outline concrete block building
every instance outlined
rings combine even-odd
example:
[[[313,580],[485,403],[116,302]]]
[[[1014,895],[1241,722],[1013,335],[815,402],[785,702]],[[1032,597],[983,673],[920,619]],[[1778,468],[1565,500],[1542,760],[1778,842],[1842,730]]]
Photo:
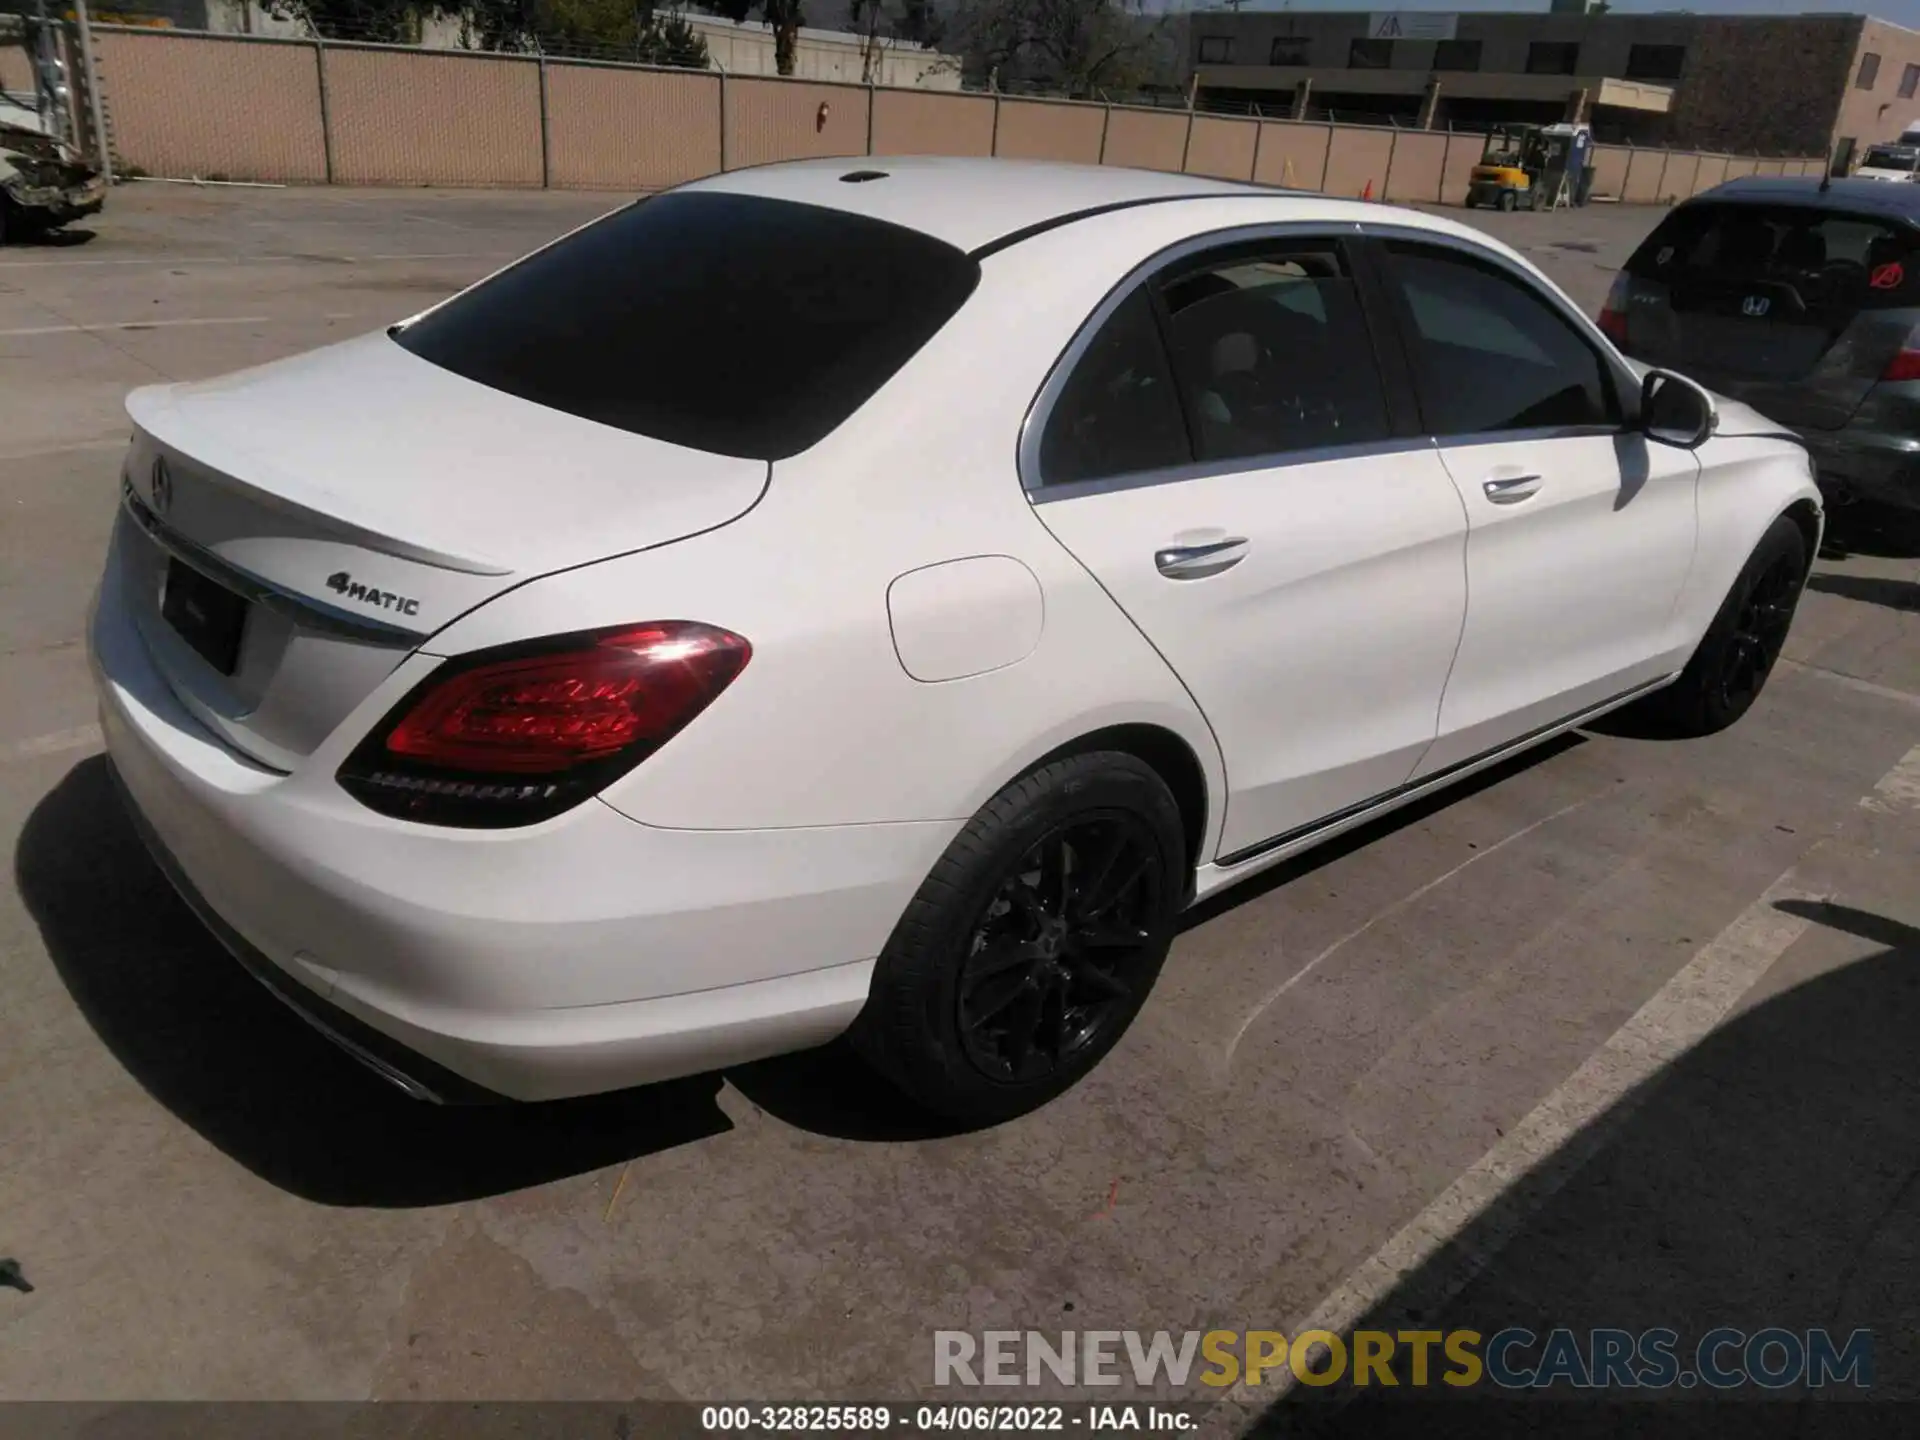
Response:
[[[1478,128],[1504,121],[1550,121],[1584,113],[1601,139],[1773,155],[1820,154],[1836,143],[1846,153],[1897,136],[1920,116],[1920,33],[1859,14],[1716,16],[1671,12],[1606,13],[1582,9],[1584,0],[1557,0],[1553,7],[1532,12],[1196,11],[1189,16],[1188,71],[1205,108],[1437,127]]]

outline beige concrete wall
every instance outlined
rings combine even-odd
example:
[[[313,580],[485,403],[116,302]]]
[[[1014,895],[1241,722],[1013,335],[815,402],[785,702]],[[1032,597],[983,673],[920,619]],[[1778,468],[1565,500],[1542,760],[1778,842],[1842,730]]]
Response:
[[[1105,122],[1104,107],[1066,102],[999,99],[993,153],[1001,157],[1097,163],[1101,155],[1102,133]]]
[[[868,93],[864,87],[829,85],[787,80],[751,78],[729,80],[726,89],[726,166],[730,169],[783,160],[829,156],[864,155],[867,149]]]
[[[1680,153],[1675,153],[1662,199],[1669,195],[1684,198],[1708,189],[1720,183],[1726,178],[1728,157],[1723,155],[1702,155],[1697,157],[1697,170],[1688,182]]]
[[[214,41],[172,35],[156,30],[98,32],[95,37],[95,62],[103,94],[109,97],[114,147],[123,161],[160,176],[318,182],[327,180],[316,51],[308,45],[252,41]]]
[[[1703,170],[1702,157],[1695,153],[1675,151],[1666,156],[1659,181],[1657,200],[1688,198],[1706,185],[1702,183]]]
[[[1392,138],[1390,169],[1385,182],[1384,199],[1397,203],[1437,203],[1441,198],[1448,141],[1447,134],[1407,130],[1396,134]],[[1376,196],[1382,195],[1382,190],[1376,185]]]
[[[1304,190],[1318,190],[1324,177],[1331,131],[1327,125],[1262,121],[1258,160],[1254,178],[1260,183]]]
[[[1757,162],[1754,158],[1732,157],[1728,161],[1723,178],[1729,180],[1749,176],[1756,173]]]
[[[1329,196],[1356,197],[1362,195],[1370,184],[1373,198],[1380,199],[1387,174],[1388,160],[1395,133],[1388,129],[1335,126],[1329,153],[1326,178],[1322,188]]]
[[[941,155],[990,156],[994,137],[994,105],[990,96],[936,94],[903,90],[879,90],[874,93],[873,154],[882,155],[937,154]]]
[[[1215,116],[1195,116],[1185,168],[1190,173],[1242,181],[1252,178],[1256,145],[1260,135],[1259,121]]]
[[[1471,173],[1484,152],[1486,136],[1471,132],[1450,133],[1445,160],[1442,194],[1442,203],[1463,205],[1471,183]]]
[[[122,158],[154,174],[315,182],[326,180],[330,137],[334,179],[345,183],[658,189],[716,171],[794,158],[917,153],[1019,157],[1171,170],[1239,179],[1351,197],[1366,191],[1393,201],[1460,203],[1483,143],[1478,135],[1275,121],[1073,102],[891,89],[561,61],[547,62],[543,156],[541,66],[532,58],[191,34],[102,26],[95,37],[104,97]],[[1597,192],[1643,202],[1693,194],[1732,173],[1818,173],[1818,161],[1741,158],[1599,146]],[[323,55],[326,83],[324,110],[318,62]]]
[[[335,181],[340,183],[463,186],[539,186],[543,176],[538,64],[530,60],[448,53],[419,53],[327,45],[325,53],[326,94]]]
[[[1649,203],[1660,197],[1661,174],[1667,158],[1663,151],[1639,149],[1631,153],[1621,192],[1622,200],[1633,203]]]
[[[1114,107],[1110,113],[1106,150],[1106,164],[1170,171],[1180,171],[1187,142],[1188,114],[1184,111],[1162,111]]]
[[[8,43],[0,46],[0,86],[14,95],[24,98],[32,96],[35,88],[32,62],[24,48],[18,45]]]
[[[1618,198],[1622,192],[1628,168],[1633,152],[1629,146],[1595,145],[1594,150],[1594,162],[1595,174],[1590,193]]]
[[[680,183],[720,170],[720,80],[713,74],[626,69],[550,62],[547,69],[549,183],[555,187],[652,190]]]

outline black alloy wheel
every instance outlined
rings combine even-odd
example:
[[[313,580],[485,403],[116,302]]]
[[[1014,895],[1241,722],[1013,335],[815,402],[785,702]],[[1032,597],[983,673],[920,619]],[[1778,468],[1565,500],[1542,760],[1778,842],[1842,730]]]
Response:
[[[1783,648],[1796,607],[1802,578],[1801,568],[1790,554],[1779,554],[1755,578],[1740,607],[1729,635],[1717,684],[1719,702],[1726,710],[1745,709],[1757,696]]]
[[[1157,924],[1169,882],[1156,836],[1138,817],[1122,811],[1080,816],[1054,828],[1014,864],[974,926],[957,984],[958,1027],[966,1057],[983,1075],[1000,1082],[1025,1083],[1044,1079],[1131,1015],[1139,986],[1150,982],[1158,967]]]
[[[1045,762],[1007,784],[957,833],[908,904],[876,963],[868,1000],[848,1036],[859,1053],[924,1109],[969,1127],[1006,1121],[1041,1107],[1092,1071],[1138,1016],[1166,958],[1189,887],[1192,841],[1179,803],[1159,771],[1134,754],[1096,749]]]

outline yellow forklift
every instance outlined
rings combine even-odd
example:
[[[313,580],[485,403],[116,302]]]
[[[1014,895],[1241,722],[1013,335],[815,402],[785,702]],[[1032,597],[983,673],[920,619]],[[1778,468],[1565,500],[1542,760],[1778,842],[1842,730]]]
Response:
[[[1593,145],[1590,125],[1562,123],[1547,126],[1518,124],[1496,127],[1487,137],[1480,163],[1471,172],[1466,204],[1470,208],[1487,206],[1505,211],[1520,209],[1543,210],[1560,204],[1585,205],[1592,181]]]

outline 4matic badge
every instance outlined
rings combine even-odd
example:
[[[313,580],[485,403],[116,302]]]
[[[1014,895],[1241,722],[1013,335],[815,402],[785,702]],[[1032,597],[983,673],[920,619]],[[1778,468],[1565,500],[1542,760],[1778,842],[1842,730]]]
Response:
[[[329,576],[325,583],[327,588],[349,599],[409,616],[418,614],[419,600],[374,588],[352,579],[348,572],[340,571]]]

